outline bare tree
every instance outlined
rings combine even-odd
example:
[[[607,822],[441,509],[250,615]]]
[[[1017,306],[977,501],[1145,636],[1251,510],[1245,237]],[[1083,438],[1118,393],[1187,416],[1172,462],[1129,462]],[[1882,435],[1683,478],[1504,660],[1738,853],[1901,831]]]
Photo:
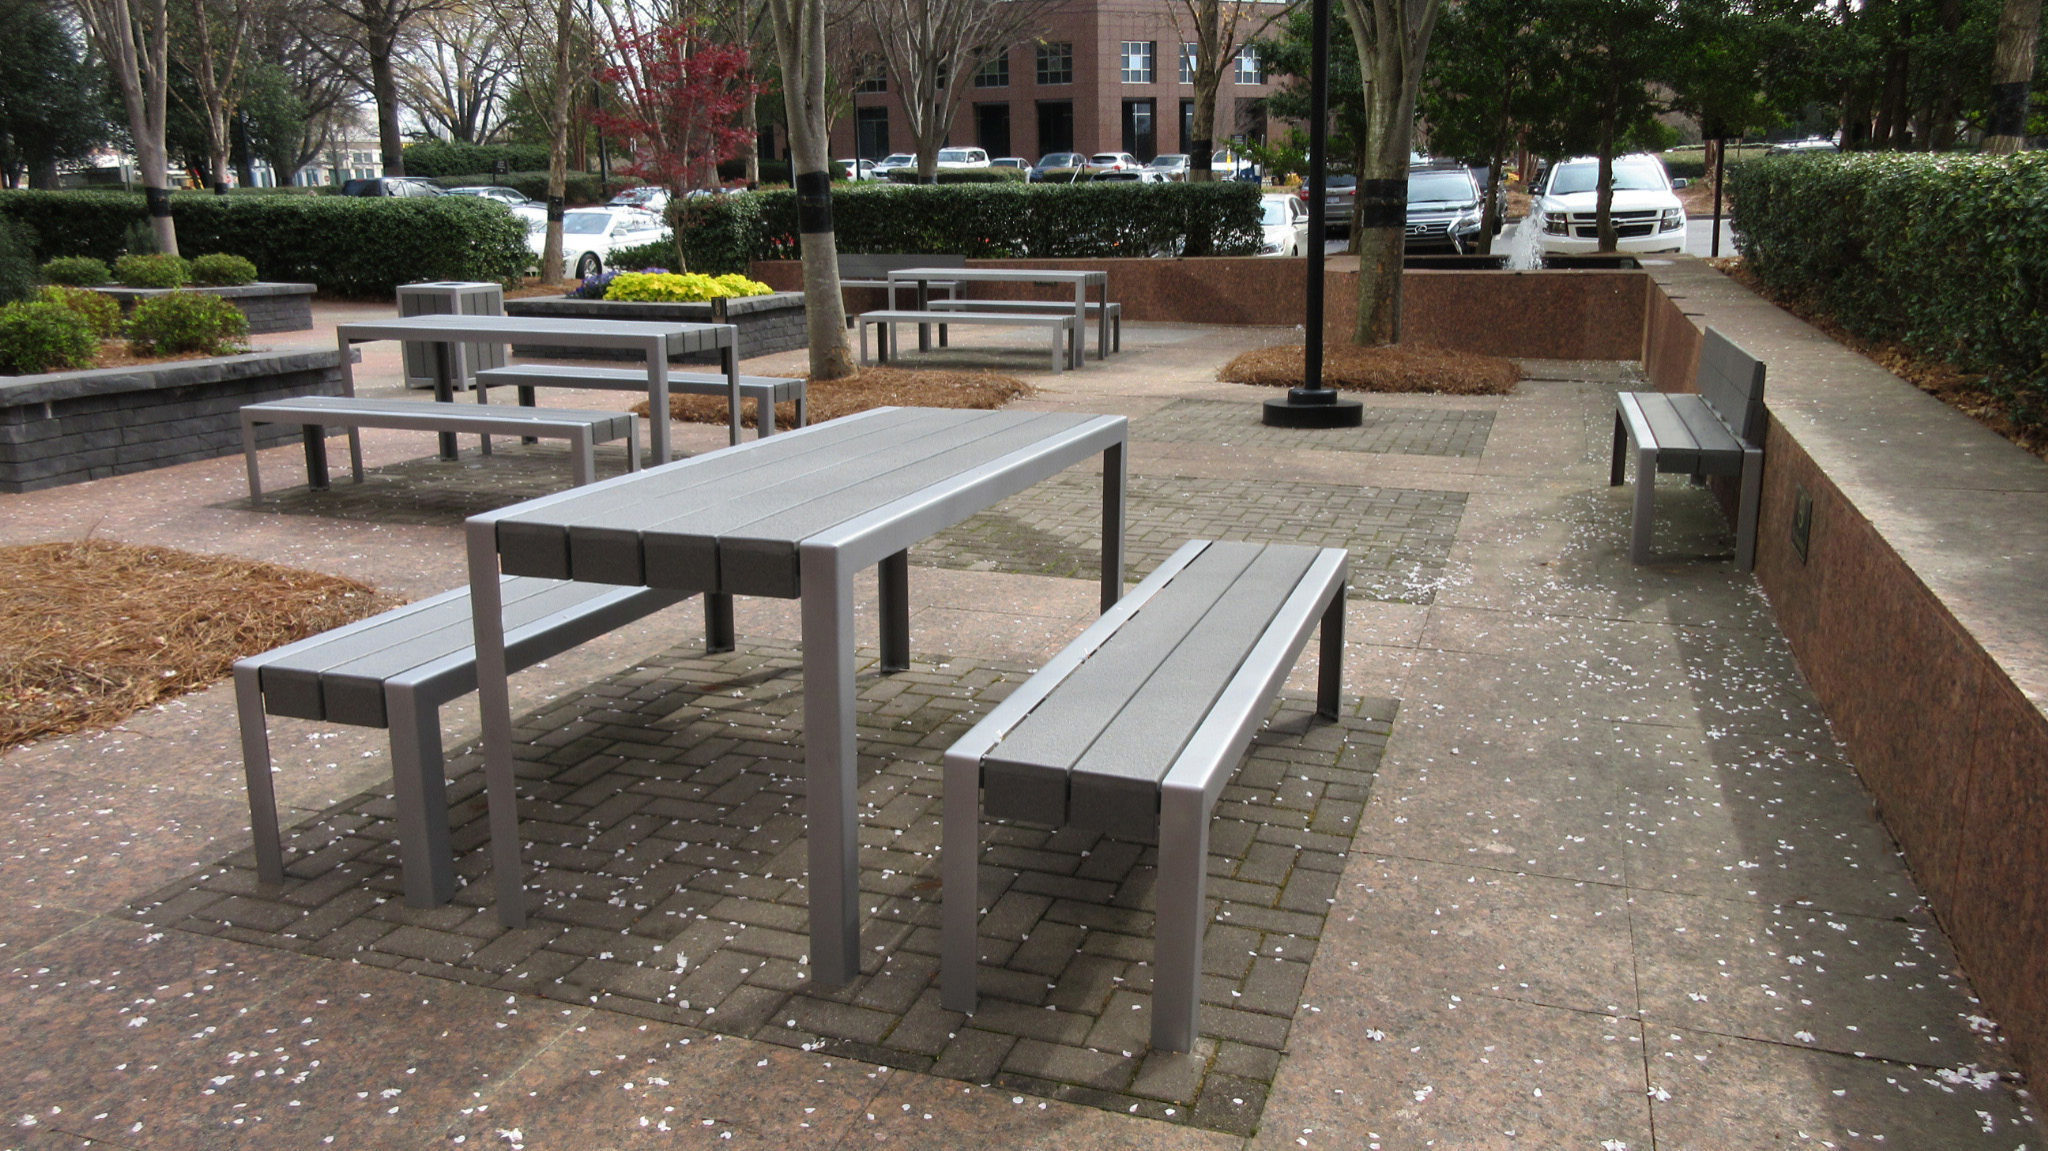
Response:
[[[1994,60],[1993,97],[1989,131],[1984,147],[1990,153],[2010,154],[2020,151],[2024,144],[2025,126],[2035,65],[2036,46],[2040,30],[2042,0],[2005,0],[1998,31]]]
[[[179,19],[173,21],[172,36],[186,69],[192,78],[198,107],[187,107],[203,125],[208,161],[208,177],[216,194],[226,194],[231,145],[229,125],[239,101],[244,56],[250,40],[253,21],[251,0],[184,0]],[[180,94],[181,106],[187,103]]]
[[[549,141],[549,171],[546,195],[548,211],[539,272],[542,283],[558,283],[563,273],[563,225],[571,128],[576,124],[581,100],[596,68],[591,27],[578,21],[578,0],[530,0],[526,3],[506,10],[510,55],[529,64],[520,78],[531,94],[531,107],[543,118]]]
[[[324,9],[336,16],[349,35],[346,42],[328,48],[330,59],[353,66],[359,63],[362,71],[353,73],[374,102],[383,172],[388,175],[404,175],[403,140],[399,122],[400,97],[396,64],[403,38],[422,16],[448,8],[455,0],[317,0]]]
[[[797,196],[799,237],[803,265],[810,375],[814,379],[840,379],[854,374],[854,362],[846,341],[846,324],[837,259],[829,169],[827,103],[825,89],[827,49],[824,0],[769,0],[769,8],[782,74],[782,85],[792,150],[792,170]]]
[[[1363,75],[1366,137],[1360,146],[1354,245],[1360,260],[1354,342],[1368,346],[1398,342],[1406,213],[1406,190],[1414,110],[1439,0],[1344,0]]]
[[[160,250],[177,253],[176,228],[170,214],[165,128],[168,108],[168,60],[169,26],[168,0],[72,0],[96,52],[109,64],[128,116],[129,127],[148,206],[150,224]]]
[[[494,137],[503,124],[505,94],[519,63],[511,51],[511,27],[520,16],[509,5],[488,1],[426,14],[416,22],[416,32],[396,64],[401,98],[421,119],[460,143],[485,143]]]
[[[316,5],[316,0],[268,0],[255,6],[250,65],[257,80],[244,95],[252,149],[268,161],[280,180],[289,181],[298,171],[328,149],[341,123],[350,118],[348,102],[355,89],[345,38],[337,35],[332,15]]]
[[[876,44],[889,80],[899,95],[914,144],[920,178],[929,181],[935,177],[937,151],[947,143],[947,136],[964,91],[982,64],[1033,33],[1053,0],[874,0],[866,6],[866,34]]]
[[[1292,10],[1294,2],[1275,3],[1270,0],[1176,0],[1176,27],[1183,19],[1196,49],[1192,70],[1194,101],[1191,126],[1189,180],[1206,181],[1214,179],[1212,163],[1217,122],[1217,103],[1225,72],[1234,68],[1245,47],[1260,39]]]

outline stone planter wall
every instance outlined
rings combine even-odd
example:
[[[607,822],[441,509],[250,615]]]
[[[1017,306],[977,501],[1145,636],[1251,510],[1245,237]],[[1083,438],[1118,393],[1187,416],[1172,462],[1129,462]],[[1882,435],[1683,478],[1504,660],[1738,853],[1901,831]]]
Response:
[[[738,346],[742,358],[806,348],[805,311],[801,292],[779,292],[769,295],[725,300],[726,321],[738,327]],[[653,303],[573,299],[557,297],[533,297],[505,301],[507,315],[629,320],[656,320],[701,323],[715,322],[711,303]],[[638,360],[637,353],[513,346],[513,355],[537,358],[578,358]],[[693,354],[671,357],[674,363],[717,363],[716,354]]]
[[[246,285],[223,287],[189,286],[181,290],[220,296],[235,304],[248,318],[250,335],[309,330],[313,327],[311,305],[316,285],[308,283],[257,282]],[[114,286],[95,289],[115,298],[121,304],[125,316],[139,301],[167,294],[170,290]]]
[[[0,492],[21,492],[241,452],[239,409],[247,403],[308,395],[341,395],[344,387],[341,352],[329,349],[305,352],[245,354],[140,367],[0,377]],[[274,427],[259,430],[259,441],[267,446],[297,439],[297,428]]]

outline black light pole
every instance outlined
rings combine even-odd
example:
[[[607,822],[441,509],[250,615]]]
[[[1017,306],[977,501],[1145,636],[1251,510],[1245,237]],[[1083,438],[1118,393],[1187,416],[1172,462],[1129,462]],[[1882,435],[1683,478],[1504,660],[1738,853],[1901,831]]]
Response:
[[[1334,389],[1324,387],[1323,368],[1326,223],[1325,201],[1328,133],[1328,95],[1330,0],[1313,0],[1312,37],[1308,251],[1305,318],[1304,376],[1302,386],[1290,389],[1286,400],[1267,400],[1262,421],[1267,426],[1305,428],[1362,427],[1363,403],[1340,398]]]

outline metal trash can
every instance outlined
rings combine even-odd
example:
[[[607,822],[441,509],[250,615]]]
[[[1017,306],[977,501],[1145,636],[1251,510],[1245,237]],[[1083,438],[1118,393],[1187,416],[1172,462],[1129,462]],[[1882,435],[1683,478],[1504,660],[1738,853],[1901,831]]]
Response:
[[[398,286],[397,297],[400,317],[436,314],[478,315],[504,315],[502,285],[488,282],[425,282]],[[457,344],[453,385],[456,390],[473,389],[476,370],[505,366],[508,361],[508,347],[501,343]],[[403,345],[403,362],[406,387],[430,390],[434,385],[435,360],[433,344],[408,340]]]

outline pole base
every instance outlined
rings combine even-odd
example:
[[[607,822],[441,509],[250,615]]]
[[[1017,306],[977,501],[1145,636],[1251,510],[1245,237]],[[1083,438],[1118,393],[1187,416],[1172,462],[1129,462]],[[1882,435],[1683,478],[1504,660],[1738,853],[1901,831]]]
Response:
[[[1277,399],[1265,401],[1262,421],[1265,426],[1308,429],[1353,428],[1362,427],[1364,407],[1361,401],[1341,398],[1325,403],[1301,403],[1291,396],[1286,400]]]

